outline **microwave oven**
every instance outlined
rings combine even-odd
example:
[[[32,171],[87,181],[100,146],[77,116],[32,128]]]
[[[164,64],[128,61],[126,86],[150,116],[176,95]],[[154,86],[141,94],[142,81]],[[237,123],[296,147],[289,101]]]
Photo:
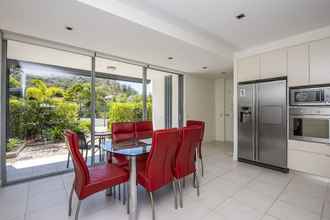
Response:
[[[330,87],[320,86],[321,87],[301,88],[291,88],[290,91],[290,105],[293,106],[325,106],[330,105]]]

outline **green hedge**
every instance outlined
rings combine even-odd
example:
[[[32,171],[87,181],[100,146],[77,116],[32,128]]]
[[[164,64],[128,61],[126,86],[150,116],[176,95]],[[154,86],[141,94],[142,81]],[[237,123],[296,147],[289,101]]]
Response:
[[[143,117],[143,104],[140,102],[113,102],[108,105],[109,124],[108,125],[109,129],[111,128],[111,124],[114,122],[128,122],[141,121]],[[147,120],[152,120],[152,103],[148,101],[147,106]]]
[[[64,129],[74,129],[79,125],[78,120],[78,114],[79,108],[76,103],[64,101],[57,101],[50,105],[33,100],[29,100],[13,98],[10,98],[9,103],[9,137],[12,138],[35,140],[41,139],[54,140],[62,140],[63,133]]]

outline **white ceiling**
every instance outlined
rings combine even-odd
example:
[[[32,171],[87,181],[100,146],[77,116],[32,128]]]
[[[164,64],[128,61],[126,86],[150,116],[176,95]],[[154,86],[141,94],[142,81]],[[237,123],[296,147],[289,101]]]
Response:
[[[330,24],[330,0],[202,0],[165,0],[121,0],[131,4],[133,4],[148,11],[158,11],[166,14],[173,19],[173,17],[183,20],[223,39],[236,47],[243,49],[283,38],[325,26]],[[234,17],[241,13],[246,14],[246,19],[238,20]]]
[[[231,54],[226,57],[209,50],[174,37],[132,22],[120,17],[92,7],[74,0],[31,0],[27,1],[15,0],[0,0],[0,29],[3,29],[58,42],[107,53],[118,56],[178,70],[191,73],[200,73],[207,76],[224,71],[230,71],[232,68]],[[66,25],[73,26],[74,30],[70,32],[64,29]],[[169,55],[175,58],[173,60],[168,60]],[[203,66],[208,66],[207,70],[202,69]]]
[[[202,76],[218,77],[222,71],[231,72],[233,53],[241,48],[246,48],[321,27],[330,24],[330,0],[188,0],[55,0],[31,0],[27,1],[15,0],[0,0],[0,29],[7,30],[102,52],[190,73],[197,73]],[[239,21],[234,16],[240,13],[245,13],[248,17]],[[68,25],[75,27],[72,32],[66,31],[64,27]],[[175,60],[167,60],[170,55]],[[207,66],[208,70],[203,70],[202,66]]]

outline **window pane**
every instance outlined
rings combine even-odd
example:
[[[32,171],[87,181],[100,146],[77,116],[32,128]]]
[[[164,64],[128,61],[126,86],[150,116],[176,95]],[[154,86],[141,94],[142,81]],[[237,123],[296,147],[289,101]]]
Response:
[[[143,105],[142,82],[142,67],[111,60],[96,57],[96,116],[95,131],[97,132],[110,131],[112,122],[130,122],[143,120]]]

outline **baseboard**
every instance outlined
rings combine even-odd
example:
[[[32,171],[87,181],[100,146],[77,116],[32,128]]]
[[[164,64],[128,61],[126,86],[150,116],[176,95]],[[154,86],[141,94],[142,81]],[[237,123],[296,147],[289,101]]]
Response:
[[[242,162],[258,166],[274,170],[279,171],[285,173],[289,173],[289,168],[285,168],[271,165],[262,163],[255,161],[248,160],[243,158],[238,158],[238,161],[241,162]]]

